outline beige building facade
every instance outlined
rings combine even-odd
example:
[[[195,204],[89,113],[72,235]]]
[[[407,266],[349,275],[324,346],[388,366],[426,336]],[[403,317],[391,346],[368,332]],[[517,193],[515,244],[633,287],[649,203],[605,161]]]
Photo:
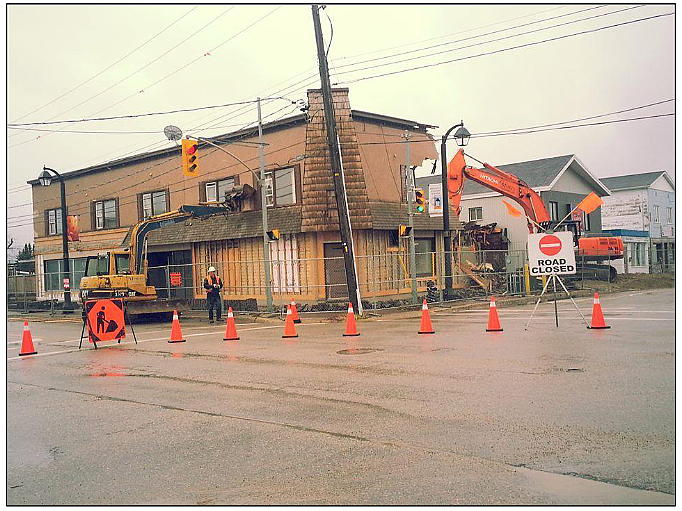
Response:
[[[205,298],[201,283],[209,264],[217,267],[225,282],[224,298],[238,300],[253,298],[263,304],[265,292],[260,190],[252,172],[258,172],[258,132],[251,128],[211,139],[244,163],[207,144],[199,145],[199,177],[183,176],[179,148],[172,147],[65,173],[68,215],[79,215],[80,241],[69,243],[75,292],[86,257],[127,245],[130,228],[145,218],[176,209],[182,205],[224,201],[225,196],[239,198],[233,211],[205,219],[193,219],[152,232],[148,238],[149,279],[162,296],[182,297],[192,300]],[[341,300],[347,297],[334,193],[324,126],[324,112],[320,90],[309,90],[307,112],[264,125],[269,229],[280,229],[280,239],[269,244],[272,267],[272,288],[277,304],[293,297],[302,302]],[[334,89],[333,93],[362,298],[382,297],[410,291],[406,240],[397,236],[398,225],[407,223],[404,133],[410,133],[411,166],[420,165],[425,158],[436,158],[436,149],[427,124],[351,109],[347,89]],[[59,198],[54,186],[41,187],[37,180],[29,183],[33,185],[35,250],[38,273],[37,294],[39,299],[61,298],[61,232],[59,228]],[[419,249],[417,268],[421,287],[429,280],[438,280],[442,272],[435,253],[442,250],[442,219],[416,215],[415,231]],[[181,273],[183,285],[174,287],[169,284],[169,273]],[[234,193],[243,184],[254,188],[252,195],[244,197]],[[451,229],[460,228],[458,220],[453,219]]]

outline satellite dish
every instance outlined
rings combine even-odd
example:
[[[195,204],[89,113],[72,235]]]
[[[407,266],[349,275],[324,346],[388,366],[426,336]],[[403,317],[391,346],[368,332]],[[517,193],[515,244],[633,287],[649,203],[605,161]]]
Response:
[[[164,127],[164,133],[167,138],[171,141],[177,141],[181,140],[182,136],[182,130],[176,126],[172,125]]]

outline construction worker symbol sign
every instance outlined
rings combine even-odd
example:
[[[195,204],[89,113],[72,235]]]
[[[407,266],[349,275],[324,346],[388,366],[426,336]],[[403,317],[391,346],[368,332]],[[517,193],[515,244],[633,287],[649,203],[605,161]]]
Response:
[[[87,321],[89,342],[94,343],[109,341],[117,341],[125,337],[125,329],[124,310],[123,300],[119,299],[103,299],[99,300],[93,300],[85,302],[85,310]]]
[[[558,275],[567,274],[575,274],[576,270],[575,255],[573,245],[573,233],[569,231],[550,233],[530,234],[528,238],[528,250],[529,270],[531,275],[537,276],[554,274]]]

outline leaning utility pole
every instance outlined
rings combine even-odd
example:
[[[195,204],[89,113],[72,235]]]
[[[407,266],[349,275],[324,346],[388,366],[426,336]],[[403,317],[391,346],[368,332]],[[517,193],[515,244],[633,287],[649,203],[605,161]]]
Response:
[[[416,269],[416,256],[414,232],[415,185],[415,176],[411,166],[410,145],[410,133],[406,129],[403,136],[406,141],[406,150],[405,177],[407,185],[408,222],[409,234],[409,263],[411,282],[411,287],[412,301],[418,304]]]
[[[267,194],[266,185],[265,162],[262,120],[261,107],[261,100],[257,97],[258,130],[259,142],[259,149],[258,153],[260,174],[261,201],[262,219],[263,252],[264,268],[264,278],[266,301],[266,310],[270,313],[273,309],[273,302],[271,272],[271,263],[269,243],[269,238],[267,234],[268,228]]]
[[[335,119],[335,114],[328,68],[327,57],[325,52],[318,5],[312,5],[312,11],[320,72],[321,91],[323,99],[325,123],[330,156],[330,161],[333,178],[335,195],[339,220],[339,226],[344,258],[344,262],[349,299],[357,313],[362,314],[362,305],[360,296],[356,270],[350,217],[346,192],[344,172],[342,165],[339,141]]]

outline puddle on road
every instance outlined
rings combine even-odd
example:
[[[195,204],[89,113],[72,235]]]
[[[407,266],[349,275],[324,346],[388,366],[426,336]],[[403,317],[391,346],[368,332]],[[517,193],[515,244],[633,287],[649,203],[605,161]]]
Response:
[[[357,355],[366,354],[370,353],[383,351],[382,349],[366,348],[348,348],[350,349],[345,349],[337,351],[336,353],[342,355]]]

